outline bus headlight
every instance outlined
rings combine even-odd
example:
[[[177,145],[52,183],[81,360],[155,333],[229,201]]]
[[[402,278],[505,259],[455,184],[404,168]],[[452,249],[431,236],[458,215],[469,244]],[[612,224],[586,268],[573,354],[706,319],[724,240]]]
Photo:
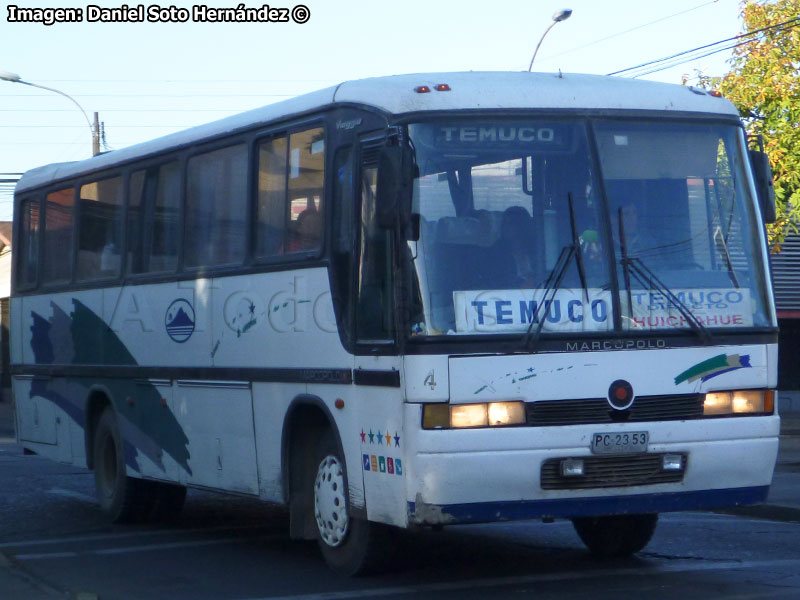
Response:
[[[494,427],[525,424],[525,413],[524,402],[518,401],[501,402],[451,405],[433,404],[426,404],[423,408],[423,429],[431,429]]]
[[[496,402],[488,404],[488,421],[490,426],[500,426],[524,423],[525,419],[524,403],[520,402]]]
[[[451,406],[451,427],[455,428],[472,427],[484,427],[488,425],[487,404],[465,404]]]
[[[704,405],[704,416],[713,416],[737,414],[771,414],[774,409],[774,394],[772,390],[740,390],[738,391],[713,392],[705,394]]]

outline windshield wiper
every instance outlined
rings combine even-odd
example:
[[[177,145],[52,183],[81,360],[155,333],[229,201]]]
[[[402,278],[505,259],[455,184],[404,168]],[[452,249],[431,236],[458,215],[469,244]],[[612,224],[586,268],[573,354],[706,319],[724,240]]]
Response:
[[[572,235],[572,244],[563,247],[554,267],[547,279],[545,285],[545,291],[541,302],[536,308],[531,318],[531,322],[523,338],[523,347],[527,349],[531,342],[537,342],[542,330],[547,313],[558,291],[572,256],[575,255],[584,296],[588,305],[588,289],[586,281],[585,266],[576,226],[572,194],[568,193],[568,203]],[[534,333],[533,324],[538,324]],[[541,318],[539,315],[540,309],[542,309]]]
[[[531,341],[535,342],[538,341],[549,307],[558,291],[570,260],[575,251],[573,243],[563,247],[556,263],[545,284],[545,290],[540,304],[539,304],[531,317],[531,322],[523,338],[523,348],[527,349]],[[543,307],[543,313],[540,318],[539,313]],[[533,330],[534,324],[538,324],[535,330]],[[552,296],[548,301],[548,295]]]
[[[619,208],[619,221],[620,243],[622,255],[620,262],[623,268],[626,289],[628,296],[628,305],[631,317],[633,319],[633,312],[632,295],[630,282],[632,274],[645,289],[655,289],[667,298],[670,304],[676,307],[694,332],[707,342],[711,341],[712,337],[708,330],[679,297],[661,281],[651,269],[645,265],[639,257],[630,257],[627,253],[627,243],[625,235],[623,220],[623,209]]]
[[[722,254],[725,260],[729,276],[735,288],[741,288],[733,266],[732,261],[725,237],[720,226],[718,225],[713,235],[713,239],[717,247],[718,252]]]

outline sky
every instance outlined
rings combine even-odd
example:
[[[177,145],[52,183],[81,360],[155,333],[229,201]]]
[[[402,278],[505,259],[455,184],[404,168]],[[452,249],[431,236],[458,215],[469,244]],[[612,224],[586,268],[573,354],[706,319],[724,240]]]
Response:
[[[527,71],[533,51],[556,11],[570,7],[574,14],[548,31],[532,70],[606,74],[732,37],[741,32],[740,0],[672,0],[668,2],[635,0],[566,0],[562,3],[538,0],[497,0],[488,3],[471,0],[337,0],[277,0],[269,6],[302,16],[301,1],[310,14],[306,23],[288,22],[245,23],[195,22],[191,2],[142,3],[146,14],[171,7],[190,9],[188,22],[88,22],[88,5],[118,9],[124,2],[17,0],[19,8],[82,8],[82,22],[52,24],[11,22],[10,3],[0,4],[0,70],[18,74],[23,80],[60,90],[75,99],[91,118],[96,111],[104,125],[106,149],[117,149],[348,80],[405,73],[453,71]],[[60,94],[0,80],[0,181],[5,173],[19,173],[44,164],[85,159],[91,155],[91,130],[79,108]],[[712,77],[728,71],[729,50],[641,77],[676,84],[699,69]],[[10,188],[0,184],[0,220],[10,220],[12,200]],[[265,0],[214,1],[204,6],[262,8]]]

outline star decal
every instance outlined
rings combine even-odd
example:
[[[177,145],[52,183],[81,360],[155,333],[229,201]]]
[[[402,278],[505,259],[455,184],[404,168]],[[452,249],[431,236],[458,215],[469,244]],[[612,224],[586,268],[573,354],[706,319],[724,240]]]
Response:
[[[368,436],[370,441],[370,445],[374,443],[374,435],[371,429],[370,430]]]
[[[381,445],[382,445],[383,441],[383,436],[381,432],[379,430],[377,434],[378,440],[378,444]]]
[[[365,443],[366,439],[366,435],[363,429],[363,427],[360,434],[361,442],[361,443]]]
[[[400,445],[400,438],[396,431],[394,438],[395,442],[395,447],[399,447]]]
[[[387,429],[387,432],[385,436],[386,441],[386,445],[389,446],[391,445],[392,436],[389,433]]]

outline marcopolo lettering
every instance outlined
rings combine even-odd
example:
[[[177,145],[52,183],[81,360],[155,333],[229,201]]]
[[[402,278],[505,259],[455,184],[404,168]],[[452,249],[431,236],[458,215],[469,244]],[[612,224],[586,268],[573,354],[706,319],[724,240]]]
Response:
[[[477,143],[482,142],[553,142],[556,134],[552,128],[539,128],[527,126],[465,126],[459,127],[440,127],[441,137],[445,142]]]
[[[640,339],[636,340],[628,339],[622,339],[618,340],[581,341],[577,342],[566,342],[566,347],[568,351],[596,351],[619,350],[633,350],[656,349],[667,348],[666,341],[662,339]]]

